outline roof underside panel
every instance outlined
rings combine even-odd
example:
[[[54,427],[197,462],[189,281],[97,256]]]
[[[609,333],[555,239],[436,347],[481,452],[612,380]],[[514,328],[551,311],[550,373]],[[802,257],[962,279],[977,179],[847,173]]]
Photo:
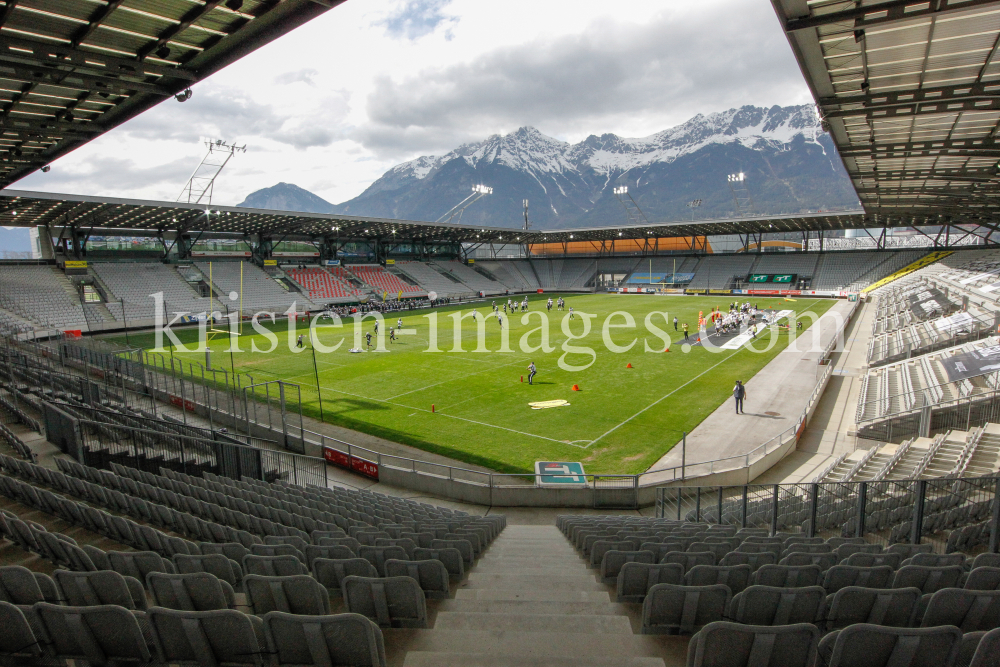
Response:
[[[8,0],[0,3],[0,187],[4,187],[166,99],[343,1],[333,0]]]
[[[871,219],[916,215],[939,221],[995,221],[1000,215],[1000,178],[997,167],[1000,151],[996,138],[1000,112],[1000,0],[864,0],[860,2],[837,0],[771,0],[867,213]]]

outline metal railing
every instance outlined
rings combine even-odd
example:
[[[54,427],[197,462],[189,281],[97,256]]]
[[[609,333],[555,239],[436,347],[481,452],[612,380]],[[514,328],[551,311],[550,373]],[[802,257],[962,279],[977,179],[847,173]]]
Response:
[[[938,553],[986,550],[1000,552],[1000,477],[977,477],[919,480],[847,482],[703,487],[660,487],[656,489],[656,517],[768,529],[771,535],[781,532],[800,533],[808,537],[860,537],[871,543],[930,543]]]

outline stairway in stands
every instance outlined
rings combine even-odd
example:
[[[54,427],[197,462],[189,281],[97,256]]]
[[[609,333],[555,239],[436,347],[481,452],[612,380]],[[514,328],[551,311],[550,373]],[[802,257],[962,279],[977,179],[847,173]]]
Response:
[[[641,605],[614,603],[614,587],[599,583],[597,571],[590,568],[555,526],[508,525],[458,587],[455,598],[428,605],[433,624],[428,630],[384,630],[389,664],[406,667],[592,667],[661,667],[685,664],[687,638],[640,635]]]

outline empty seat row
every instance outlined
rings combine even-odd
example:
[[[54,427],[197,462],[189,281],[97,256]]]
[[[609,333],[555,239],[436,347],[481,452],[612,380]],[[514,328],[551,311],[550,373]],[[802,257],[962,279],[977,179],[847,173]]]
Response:
[[[963,632],[986,631],[1000,628],[1000,591],[973,591],[955,588],[946,588],[926,596],[917,588],[895,589],[873,589],[850,586],[830,595],[820,586],[789,588],[752,585],[734,596],[728,586],[721,584],[694,586],[659,583],[650,588],[643,603],[642,632],[646,634],[689,632],[714,621],[727,620],[750,625],[770,626],[809,623],[824,631],[832,631],[860,623],[868,623],[896,627],[933,627],[945,625],[959,627]]]

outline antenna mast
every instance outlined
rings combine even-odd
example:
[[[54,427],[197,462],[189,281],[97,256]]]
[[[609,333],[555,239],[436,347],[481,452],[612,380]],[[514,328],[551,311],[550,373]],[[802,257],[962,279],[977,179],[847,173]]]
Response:
[[[219,138],[215,140],[206,140],[205,144],[208,148],[208,152],[188,180],[176,201],[180,202],[198,204],[203,203],[211,205],[214,183],[219,174],[236,152],[246,152],[246,145],[240,146],[229,144]]]

